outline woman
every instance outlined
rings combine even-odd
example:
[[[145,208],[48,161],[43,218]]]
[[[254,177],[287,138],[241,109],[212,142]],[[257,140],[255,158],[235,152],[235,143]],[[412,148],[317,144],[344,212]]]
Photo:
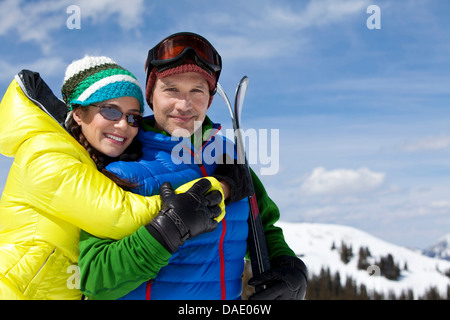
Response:
[[[108,57],[88,57],[75,61],[67,68],[62,91],[69,113],[66,122],[70,135],[62,125],[61,102],[57,100],[36,72],[23,71],[15,77],[4,96],[0,106],[0,153],[15,157],[0,202],[0,299],[81,299],[81,291],[71,283],[74,267],[78,262],[80,229],[102,238],[119,239],[144,229],[148,222],[158,214],[161,208],[160,196],[144,197],[123,190],[119,185],[129,188],[133,183],[106,172],[104,168],[109,162],[123,156],[123,160],[135,158],[137,148],[131,144],[137,133],[143,109],[142,92],[135,77]],[[188,192],[178,196],[203,200],[217,193],[212,192],[205,196],[207,187],[190,189],[191,184],[183,186]],[[214,188],[220,190],[217,180],[209,179]],[[217,200],[211,207],[216,208]]]

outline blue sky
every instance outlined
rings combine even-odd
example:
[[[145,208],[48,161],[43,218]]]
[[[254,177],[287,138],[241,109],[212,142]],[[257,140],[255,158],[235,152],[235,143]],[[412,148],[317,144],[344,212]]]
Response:
[[[448,22],[450,2],[441,0],[408,0],[389,1],[367,0],[324,0],[294,1],[278,0],[222,1],[202,0],[190,1],[170,0],[160,1],[120,0],[44,1],[0,0],[0,92],[2,96],[16,73],[25,68],[38,71],[58,96],[67,64],[88,54],[109,56],[132,71],[143,83],[145,59],[148,49],[171,33],[182,31],[198,32],[208,38],[222,55],[224,66],[220,81],[229,96],[233,95],[238,80],[245,74],[250,80],[242,116],[244,129],[260,131],[266,129],[271,137],[279,137],[269,150],[278,151],[277,174],[260,174],[267,165],[260,156],[253,166],[264,183],[269,194],[281,208],[281,220],[344,224],[354,226],[393,243],[424,248],[450,231],[450,26]],[[221,122],[225,129],[231,127],[228,111],[220,98],[215,97],[209,114],[213,121]],[[368,29],[366,21],[372,15],[366,11],[371,4],[380,7],[381,29]],[[73,13],[65,11],[73,4],[80,8],[80,29],[68,29],[67,22]],[[0,191],[3,187],[12,159],[0,155]]]

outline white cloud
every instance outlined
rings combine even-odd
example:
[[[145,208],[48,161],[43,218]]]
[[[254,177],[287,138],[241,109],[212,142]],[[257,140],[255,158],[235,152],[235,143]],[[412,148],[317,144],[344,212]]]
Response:
[[[117,15],[117,22],[123,30],[129,30],[138,27],[143,23],[142,18],[145,11],[144,0],[129,0],[125,1],[119,0],[78,0],[72,2],[80,7],[82,18],[88,18],[92,19],[94,23],[98,21],[104,21],[111,18],[113,16]]]
[[[439,201],[435,201],[431,202],[430,206],[431,208],[444,209],[449,209],[450,207],[450,201],[446,200],[437,200]]]
[[[337,169],[328,171],[322,167],[317,167],[307,176],[300,189],[301,193],[305,194],[314,195],[348,194],[364,192],[375,190],[382,185],[385,180],[385,173],[379,173],[371,171],[366,168],[361,168],[357,170],[341,169]]]
[[[259,1],[243,1],[231,12],[227,10],[220,11],[221,7],[212,9],[220,12],[203,11],[188,16],[179,22],[179,28],[189,27],[194,30],[203,30],[205,22],[210,27],[205,36],[214,40],[214,44],[226,59],[250,58],[265,59],[275,57],[279,58],[287,55],[291,55],[307,46],[309,39],[307,33],[302,31],[309,28],[325,26],[361,15],[361,19],[365,21],[367,15],[365,9],[369,4],[369,0],[313,0],[304,5],[300,2],[291,2]],[[229,6],[228,2],[224,5]]]
[[[307,6],[302,10],[297,10],[296,8],[283,6],[275,6],[274,2],[267,6],[260,6],[260,11],[257,19],[253,19],[249,20],[249,25],[254,28],[262,28],[269,26],[273,29],[282,29],[294,31],[298,31],[306,28],[330,24],[343,20],[357,13],[362,13],[365,18],[365,9],[369,5],[369,0],[315,0],[309,2]]]
[[[417,140],[411,143],[407,143],[401,146],[400,149],[406,151],[412,151],[410,152],[417,151],[438,150],[447,149],[450,145],[450,136],[441,135],[443,136],[432,136]]]
[[[42,1],[6,0],[0,3],[0,36],[10,34],[18,36],[18,41],[23,42],[36,42],[41,48],[44,53],[49,53],[52,47],[52,34],[57,31],[63,30],[67,28],[67,19],[71,16],[66,11],[69,6],[76,5],[80,7],[81,27],[83,27],[83,22],[89,20],[94,24],[105,21],[111,22],[112,21],[116,22],[123,30],[128,31],[141,25],[144,12],[144,0],[130,0],[126,1],[116,0],[64,0]]]
[[[298,18],[299,25],[303,28],[311,26],[322,25],[328,24],[343,20],[349,16],[359,12],[365,12],[364,9],[368,7],[369,1],[365,0],[354,1],[348,0],[339,1],[331,0],[326,0],[322,1],[311,1],[304,12],[301,13]]]
[[[33,41],[39,44],[44,52],[48,52],[51,42],[50,31],[54,30],[60,26],[65,26],[65,17],[64,2],[58,1],[28,1],[6,0],[0,4],[0,35],[12,34],[18,36],[17,40],[21,42]]]

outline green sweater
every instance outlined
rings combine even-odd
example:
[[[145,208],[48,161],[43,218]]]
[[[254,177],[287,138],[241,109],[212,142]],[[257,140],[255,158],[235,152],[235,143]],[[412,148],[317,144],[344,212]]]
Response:
[[[91,299],[118,299],[136,288],[144,282],[156,277],[160,269],[168,264],[171,255],[143,226],[133,234],[120,240],[99,239],[83,231],[80,236],[80,247],[79,265],[81,277],[80,282],[80,290]],[[270,259],[283,255],[296,256],[285,242],[282,230],[274,225],[279,219],[280,215],[278,207],[269,197],[262,183],[255,173],[251,171],[259,210],[264,228]],[[148,126],[143,127],[148,130]]]

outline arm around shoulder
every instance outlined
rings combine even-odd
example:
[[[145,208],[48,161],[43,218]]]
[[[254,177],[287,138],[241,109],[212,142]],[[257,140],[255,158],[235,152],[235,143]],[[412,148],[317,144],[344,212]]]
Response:
[[[141,226],[146,224],[160,211],[161,203],[159,196],[145,197],[125,191],[99,171],[83,147],[75,145],[67,141],[68,137],[49,134],[30,139],[20,148],[15,161],[19,168],[23,183],[22,188],[26,194],[27,200],[41,211],[65,221],[98,237],[116,239],[120,239],[135,232]]]
[[[149,280],[155,278],[160,269],[168,264],[169,259],[171,255],[159,242],[154,239],[143,226],[137,231],[129,236],[117,241],[105,239],[100,239],[82,231],[80,237],[80,251],[79,264],[81,276],[80,283],[80,289],[87,296],[92,299],[117,299],[125,295],[136,288],[144,282]]]

